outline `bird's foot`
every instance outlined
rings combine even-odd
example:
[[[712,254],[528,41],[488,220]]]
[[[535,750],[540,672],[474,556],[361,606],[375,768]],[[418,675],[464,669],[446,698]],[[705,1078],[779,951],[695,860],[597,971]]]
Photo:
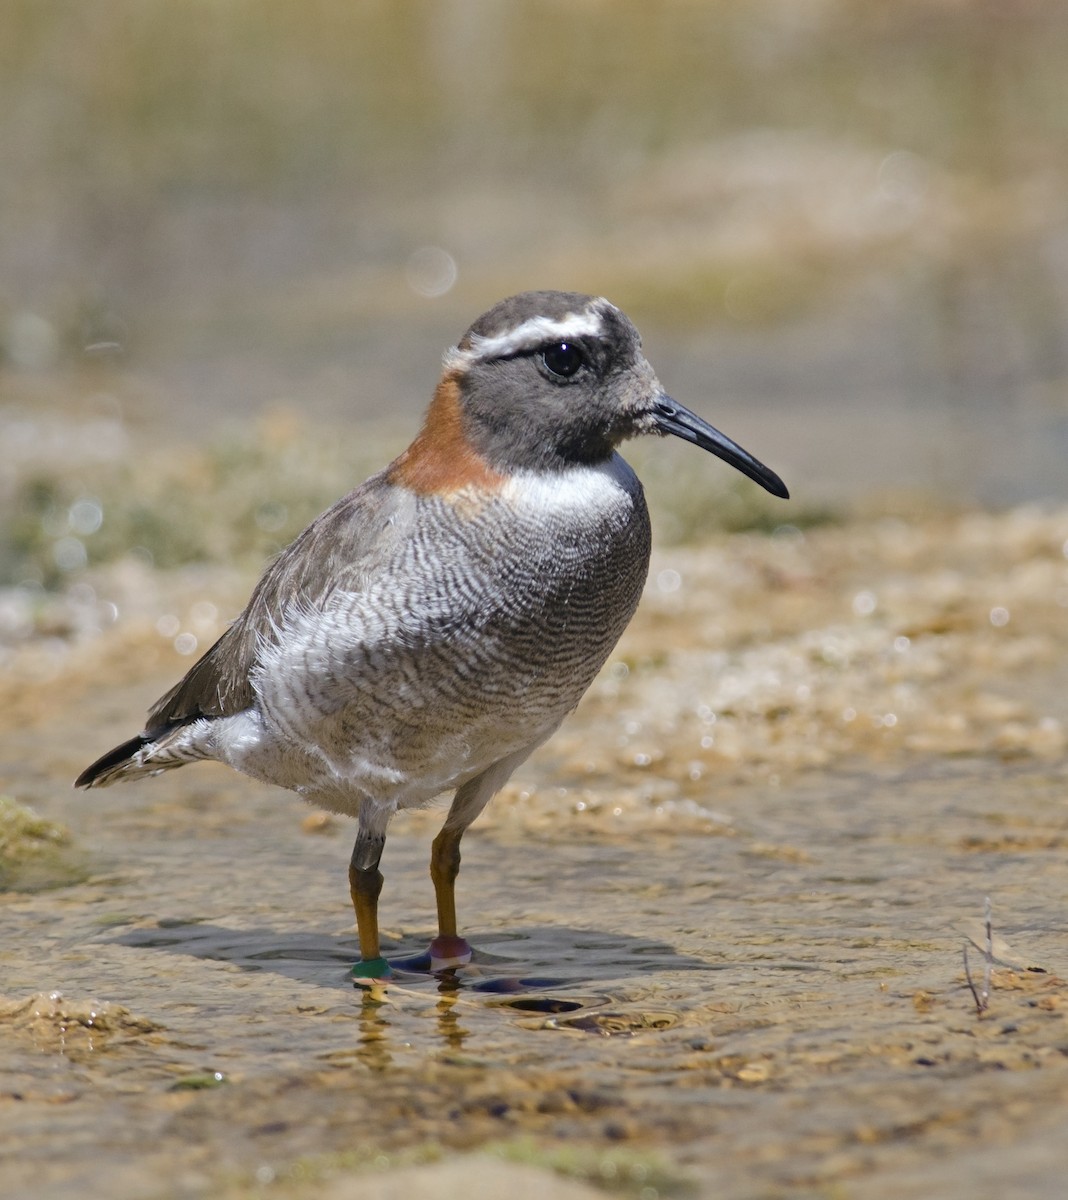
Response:
[[[465,939],[456,935],[440,935],[432,940],[428,949],[429,968],[432,973],[469,964],[473,953],[471,946]]]
[[[366,981],[370,983],[387,980],[393,975],[390,965],[386,959],[382,957],[372,959],[359,961],[351,969],[352,978],[358,984]]]
[[[430,944],[427,950],[413,956],[393,959],[391,963],[382,958],[361,961],[352,968],[351,974],[355,982],[369,984],[387,981],[395,977],[398,972],[402,975],[409,973],[433,975],[467,965],[471,962],[473,951],[466,939],[455,935],[447,936],[438,935]]]

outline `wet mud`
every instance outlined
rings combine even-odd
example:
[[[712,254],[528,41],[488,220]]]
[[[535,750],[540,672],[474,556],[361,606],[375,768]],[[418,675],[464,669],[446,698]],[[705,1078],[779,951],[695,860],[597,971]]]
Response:
[[[101,571],[66,603],[74,617],[5,648],[0,790],[68,834],[78,864],[69,877],[13,881],[0,898],[0,1195],[45,1197],[448,1196],[465,1187],[480,1195],[781,1197],[1061,1196],[1068,1157],[1063,1135],[1068,1089],[1065,696],[1068,513],[1028,509],[1006,514],[908,514],[658,552],[641,614],[576,716],[518,775],[466,838],[458,893],[462,925],[478,951],[472,966],[438,978],[403,969],[387,988],[361,992],[346,975],[356,950],[345,880],[352,825],[308,812],[296,799],[207,764],[127,787],[75,794],[68,783],[87,760],[136,728],[143,709],[190,661],[182,633],[208,639],[249,582],[232,572],[140,574],[128,563]],[[442,810],[397,819],[383,858],[386,955],[415,958],[433,934],[428,845]]]

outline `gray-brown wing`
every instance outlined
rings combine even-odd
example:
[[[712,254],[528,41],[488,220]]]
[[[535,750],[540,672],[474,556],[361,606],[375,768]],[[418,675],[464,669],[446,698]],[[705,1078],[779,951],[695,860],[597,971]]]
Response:
[[[227,716],[247,708],[254,699],[251,676],[261,648],[277,641],[277,631],[287,611],[296,603],[305,609],[319,608],[338,588],[358,586],[357,580],[372,570],[383,549],[402,493],[385,483],[385,472],[372,477],[321,515],[288,546],[264,573],[243,613],[177,684],[151,707],[147,719],[147,732],[206,716]]]

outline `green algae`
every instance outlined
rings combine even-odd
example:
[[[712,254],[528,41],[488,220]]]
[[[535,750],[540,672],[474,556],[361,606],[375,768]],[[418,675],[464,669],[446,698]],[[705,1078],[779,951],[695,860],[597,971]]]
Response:
[[[83,853],[77,848],[69,831],[60,824],[50,821],[8,796],[0,796],[0,891],[16,891],[29,892],[64,886],[82,881],[87,876],[87,867]]]

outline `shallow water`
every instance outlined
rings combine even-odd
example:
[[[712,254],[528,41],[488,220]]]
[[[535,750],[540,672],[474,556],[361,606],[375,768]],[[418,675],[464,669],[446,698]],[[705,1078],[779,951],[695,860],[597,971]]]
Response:
[[[486,1151],[645,1196],[1060,1196],[1068,1156],[1061,1137],[1068,1070],[1064,763],[1065,514],[1026,512],[863,522],[775,538],[736,537],[658,554],[640,616],[580,711],[504,792],[464,840],[460,919],[478,952],[472,966],[445,978],[405,972],[383,992],[360,993],[346,975],[356,950],[345,879],[352,825],[310,817],[296,799],[207,765],[125,787],[75,794],[67,782],[91,756],[136,726],[140,711],[182,668],[170,623],[161,630],[124,605],[122,573],[95,578],[98,601],[120,600],[121,620],[48,653],[31,641],[9,658],[0,757],[4,790],[73,830],[90,874],[62,888],[0,896],[0,1041],[3,1057],[0,1194],[16,1196],[312,1195],[327,1185],[375,1196],[393,1180],[409,1194],[447,1194],[449,1175],[405,1174],[404,1164]],[[389,956],[415,956],[433,933],[428,847],[441,810],[398,818],[385,851],[382,914]],[[156,578],[171,613],[211,591],[224,612],[232,576]],[[962,968],[966,939],[976,988],[984,986],[984,897],[991,897],[996,954],[988,1012],[979,1017]],[[155,592],[135,588],[149,614]]]
[[[623,1144],[668,1161],[676,1184],[692,1178],[707,1195],[805,1194],[849,1181],[851,1194],[890,1194],[897,1171],[942,1170],[941,1159],[996,1142],[1007,1170],[1016,1140],[1050,1127],[1066,1081],[1063,966],[1068,885],[1062,868],[1064,771],[964,763],[953,769],[830,776],[781,793],[758,788],[746,796],[731,837],[575,838],[471,835],[462,879],[462,905],[479,955],[455,980],[403,975],[378,998],[357,993],[345,975],[354,948],[343,901],[347,839],[300,834],[293,805],[243,785],[219,787],[208,826],[166,781],[166,796],[133,808],[118,790],[96,799],[86,833],[108,871],[72,888],[5,899],[3,975],[7,996],[64,993],[5,1013],[4,1137],[19,1152],[4,1194],[63,1195],[73,1184],[94,1195],[212,1194],[228,1177],[287,1176],[295,1159],[358,1151],[365,1159],[440,1148],[442,1154],[523,1136],[607,1147]],[[388,953],[417,952],[431,934],[426,838],[399,831],[386,852]],[[997,930],[1013,945],[1015,970],[996,968],[990,1014],[980,1021],[961,977],[963,933],[980,934],[983,895],[993,895]]]

